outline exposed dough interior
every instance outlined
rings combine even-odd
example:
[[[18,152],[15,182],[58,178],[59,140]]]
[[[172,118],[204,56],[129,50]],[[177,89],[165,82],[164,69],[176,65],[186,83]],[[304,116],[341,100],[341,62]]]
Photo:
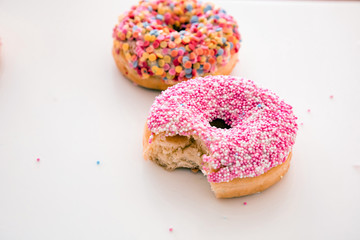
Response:
[[[165,136],[164,134],[160,134],[153,139],[151,144],[147,144],[147,149],[144,151],[145,159],[149,159],[168,170],[173,170],[176,168],[181,168],[202,169],[202,156],[205,154],[210,154],[207,148],[200,139],[195,136]]]

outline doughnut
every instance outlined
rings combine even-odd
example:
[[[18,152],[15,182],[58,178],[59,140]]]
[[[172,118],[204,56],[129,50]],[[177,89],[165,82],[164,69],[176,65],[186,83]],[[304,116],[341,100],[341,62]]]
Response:
[[[217,198],[227,198],[238,197],[263,191],[277,182],[285,175],[288,170],[298,127],[291,106],[287,104],[271,91],[257,86],[253,81],[231,76],[216,75],[197,78],[182,82],[165,90],[155,99],[146,122],[143,137],[143,155],[146,160],[150,160],[168,170],[180,168],[200,169],[206,177]]]
[[[153,0],[147,1],[143,0],[119,17],[119,21],[113,30],[113,57],[117,66],[124,76],[143,87],[152,89],[163,90],[182,81],[201,76],[221,74],[225,75],[230,74],[237,62],[241,39],[236,21],[221,8],[217,7],[210,3],[201,3],[196,0]]]

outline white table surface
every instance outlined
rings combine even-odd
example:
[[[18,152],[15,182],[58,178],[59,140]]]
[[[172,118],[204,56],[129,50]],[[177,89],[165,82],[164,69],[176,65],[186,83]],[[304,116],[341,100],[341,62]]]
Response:
[[[290,170],[281,182],[263,193],[236,199],[219,200],[214,197],[205,177],[187,170],[168,172],[150,162],[143,160],[141,140],[144,122],[154,98],[160,93],[135,86],[121,75],[115,66],[111,55],[112,31],[118,16],[136,2],[132,1],[35,1],[2,0],[0,4],[0,35],[2,42],[0,53],[0,239],[246,239],[360,239],[360,92],[360,2],[224,1],[219,3],[237,19],[243,39],[239,62],[232,75],[247,77],[274,91],[294,107],[300,126]]]

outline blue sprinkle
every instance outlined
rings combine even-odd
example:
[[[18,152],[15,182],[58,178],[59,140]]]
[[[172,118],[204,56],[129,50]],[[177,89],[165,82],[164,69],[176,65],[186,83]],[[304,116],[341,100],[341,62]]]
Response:
[[[185,73],[188,74],[192,73],[192,69],[190,68],[185,68]]]
[[[219,27],[214,30],[217,32],[219,32],[223,30],[221,29],[223,28]]]
[[[189,57],[188,56],[184,56],[182,60],[182,63],[185,64],[185,62],[189,61]]]
[[[170,5],[171,10],[173,10],[175,6],[174,2],[173,4],[172,2]]]
[[[212,6],[211,5],[207,5],[204,9],[204,13],[205,13],[210,10],[212,10]]]
[[[221,47],[217,52],[216,56],[222,56],[224,52],[224,51]]]
[[[197,69],[197,73],[199,74],[203,74],[204,70],[203,72],[203,69],[199,69],[201,68]]]
[[[174,42],[174,38],[175,39],[173,35],[172,34],[170,38],[172,42],[173,40]]]
[[[138,65],[138,61],[134,61],[133,63],[133,67],[136,68]]]
[[[205,24],[202,23],[198,24],[198,29],[204,27],[204,25]]]
[[[192,74],[186,74],[185,77],[188,78],[192,78]]]
[[[151,6],[148,6],[148,10],[150,11],[154,11],[153,10]]]
[[[260,104],[258,104],[257,107],[260,108],[263,106]]]
[[[185,30],[181,30],[179,33],[181,35],[183,35],[187,32]]]
[[[159,34],[159,33],[157,29],[153,29],[155,30],[152,30],[149,32],[151,36],[152,35],[158,36]]]
[[[192,5],[191,4],[187,4],[186,8],[188,11],[192,11],[193,9]]]
[[[220,19],[219,15],[214,15],[214,18],[218,20]]]
[[[198,17],[194,15],[194,16],[191,17],[190,22],[191,23],[197,23],[199,21]]]
[[[229,42],[230,46],[230,49],[234,48],[233,47],[233,43],[231,42]]]
[[[183,47],[179,47],[179,51],[180,49],[184,52],[186,52],[186,49]]]
[[[182,103],[181,102],[180,106],[184,106],[186,104]]]
[[[99,161],[96,162],[98,166],[100,163],[100,161]]]
[[[150,26],[149,25],[149,23],[147,22],[143,22],[143,26],[146,27]]]
[[[160,14],[157,14],[156,17],[156,19],[161,20],[165,19],[164,18],[164,16]]]
[[[138,26],[134,25],[136,26],[133,26],[132,30],[135,31],[138,29]]]
[[[222,41],[224,45],[226,42],[226,38],[222,37]]]
[[[219,12],[219,13],[223,13],[226,14],[226,11],[224,9],[220,9]]]

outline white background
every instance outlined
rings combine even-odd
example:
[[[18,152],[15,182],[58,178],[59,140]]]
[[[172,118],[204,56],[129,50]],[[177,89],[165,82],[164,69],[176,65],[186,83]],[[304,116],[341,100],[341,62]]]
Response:
[[[261,194],[228,200],[219,200],[214,197],[205,177],[187,170],[170,172],[142,159],[142,131],[150,106],[158,92],[137,87],[123,77],[116,68],[111,55],[112,31],[118,17],[136,1],[35,1],[1,0],[0,5],[0,35],[2,42],[0,53],[0,239],[266,239],[360,239],[360,92],[360,2],[228,1],[219,4],[236,18],[243,38],[239,63],[232,74],[248,78],[274,91],[294,107],[300,126],[290,170],[281,182]]]

